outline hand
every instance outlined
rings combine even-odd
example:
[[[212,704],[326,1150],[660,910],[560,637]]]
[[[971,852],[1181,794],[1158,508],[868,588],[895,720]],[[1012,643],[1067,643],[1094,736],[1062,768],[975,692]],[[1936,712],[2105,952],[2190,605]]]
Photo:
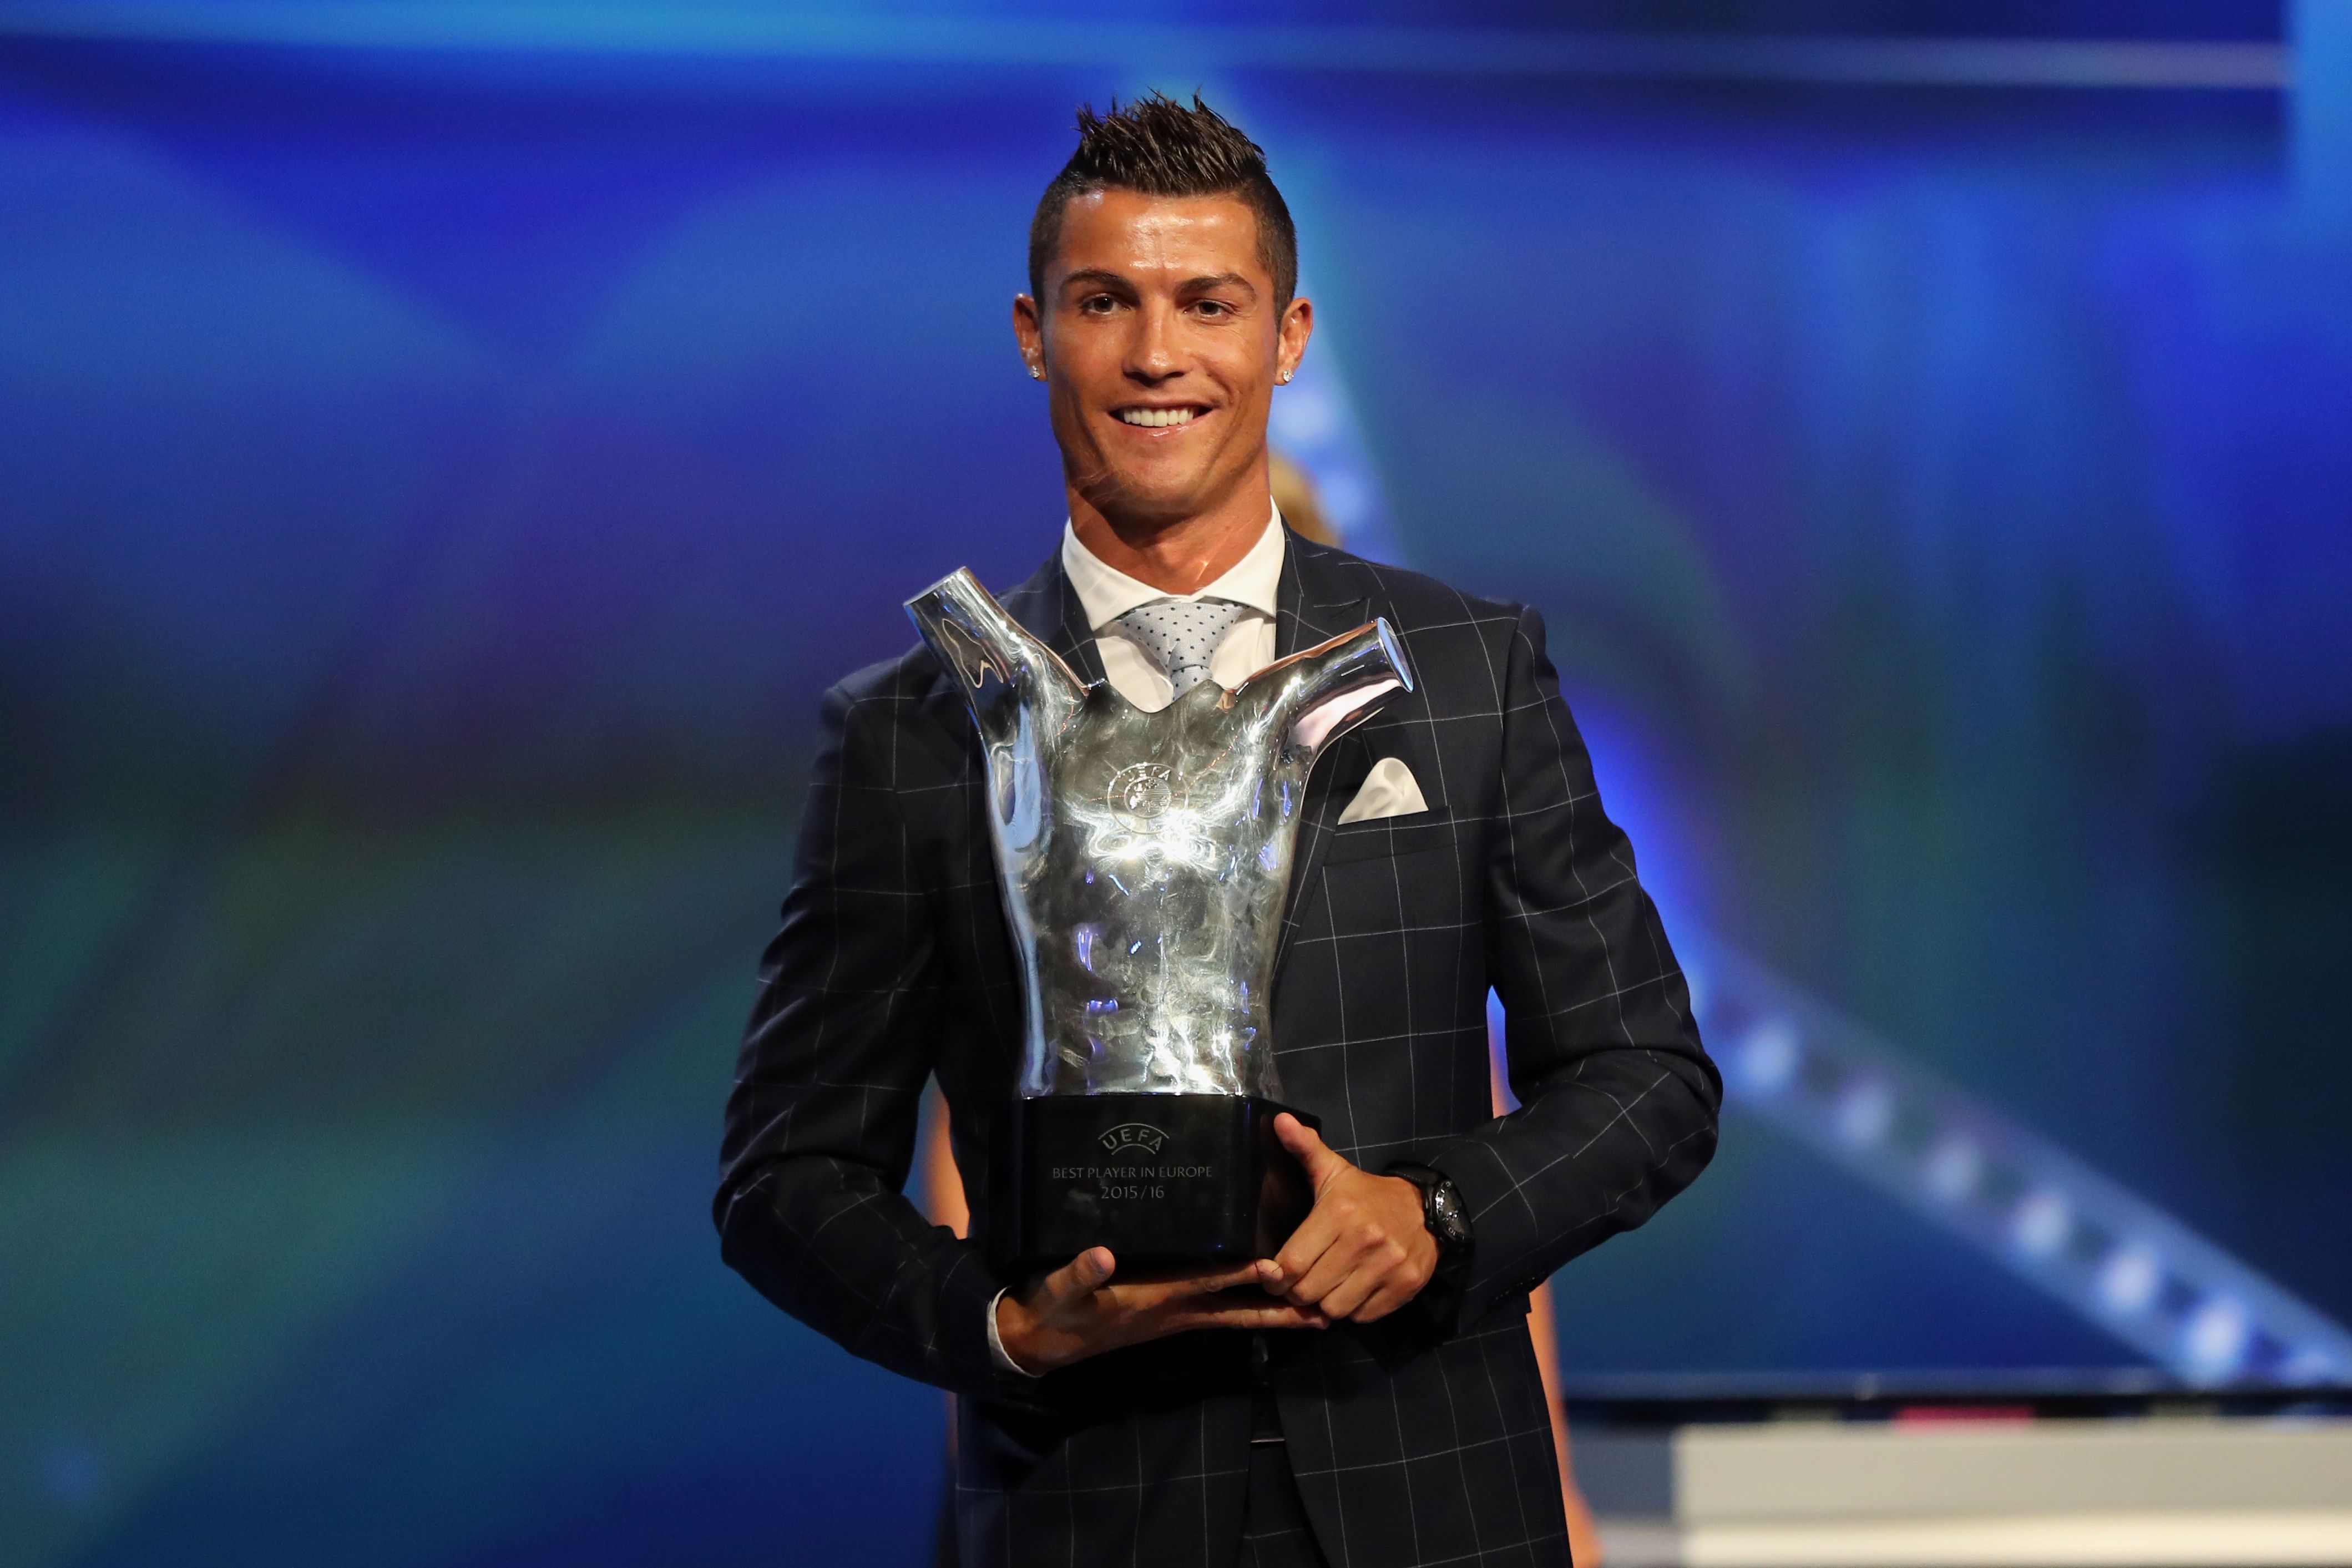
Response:
[[[1367,1173],[1330,1150],[1314,1131],[1287,1112],[1276,1116],[1273,1129],[1285,1148],[1300,1162],[1315,1191],[1314,1207],[1275,1259],[1277,1277],[1270,1288],[1297,1307],[1318,1309],[1328,1320],[1370,1323],[1411,1301],[1429,1282],[1439,1261],[1438,1244],[1426,1226],[1422,1189],[1404,1178]]]
[[[1287,1329],[1328,1327],[1328,1318],[1311,1307],[1289,1304],[1266,1293],[1276,1273],[1270,1260],[1164,1273],[1111,1284],[1117,1262],[1109,1248],[1097,1246],[1021,1292],[1008,1292],[999,1300],[997,1326],[1006,1353],[1024,1369],[1041,1373],[1110,1350],[1201,1328]]]

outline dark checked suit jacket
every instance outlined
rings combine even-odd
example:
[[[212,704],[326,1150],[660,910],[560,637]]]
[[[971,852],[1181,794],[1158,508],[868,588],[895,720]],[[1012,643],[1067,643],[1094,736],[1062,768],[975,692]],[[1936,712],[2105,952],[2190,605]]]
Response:
[[[959,1393],[958,1531],[964,1563],[1229,1568],[1243,1524],[1252,1387],[1274,1388],[1306,1511],[1333,1568],[1567,1563],[1555,1455],[1525,1315],[1529,1289],[1574,1256],[1643,1221],[1702,1170],[1714,1148],[1719,1080],[1697,1038],[1685,988],[1623,835],[1605,816],[1535,615],[1291,535],[1276,626],[1285,656],[1384,615],[1402,637],[1420,684],[1321,757],[1307,791],[1271,1017],[1285,1098],[1320,1116],[1326,1141],[1361,1167],[1411,1158],[1445,1170],[1466,1200],[1475,1238],[1468,1269],[1380,1323],[1286,1333],[1199,1332],[1108,1354],[1032,1383],[993,1366],[983,1320],[1001,1286],[984,1247],[1005,1181],[1024,1005],[985,825],[980,750],[959,689],[921,647],[832,689],[783,925],[767,953],[726,1122],[716,1215],[726,1260],[774,1302],[864,1358]],[[975,1237],[961,1241],[903,1198],[926,1078],[942,1085]],[[1056,557],[1003,602],[1090,681],[1102,678],[1092,635]],[[1376,760],[1403,760],[1429,802],[1423,814],[1336,825]],[[1484,1004],[1489,986],[1506,1005],[1510,1079],[1522,1109],[1492,1117]]]

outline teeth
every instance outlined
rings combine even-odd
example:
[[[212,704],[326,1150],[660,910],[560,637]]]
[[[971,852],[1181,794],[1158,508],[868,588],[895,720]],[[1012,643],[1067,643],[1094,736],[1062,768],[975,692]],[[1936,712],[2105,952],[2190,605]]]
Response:
[[[1159,427],[1187,425],[1196,416],[1192,408],[1156,409],[1141,409],[1130,408],[1118,411],[1118,416],[1129,425],[1148,427]]]

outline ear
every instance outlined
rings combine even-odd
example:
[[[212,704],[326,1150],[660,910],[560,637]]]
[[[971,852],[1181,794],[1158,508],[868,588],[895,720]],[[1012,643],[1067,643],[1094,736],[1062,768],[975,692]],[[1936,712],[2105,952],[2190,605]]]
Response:
[[[1029,294],[1016,294],[1012,309],[1012,321],[1022,360],[1034,378],[1043,379],[1045,374],[1043,319],[1035,301]]]
[[[1277,378],[1286,382],[1296,372],[1304,356],[1313,328],[1313,306],[1311,300],[1300,296],[1292,300],[1285,308],[1278,328]]]

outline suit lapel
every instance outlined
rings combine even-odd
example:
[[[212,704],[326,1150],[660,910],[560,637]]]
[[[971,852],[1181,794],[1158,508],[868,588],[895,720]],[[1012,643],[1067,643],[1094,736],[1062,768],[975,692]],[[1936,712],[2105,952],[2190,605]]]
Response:
[[[1277,610],[1277,657],[1288,657],[1360,626],[1379,613],[1367,596],[1351,591],[1344,574],[1332,569],[1329,552],[1292,533],[1287,538]],[[1341,807],[1337,799],[1341,777],[1359,777],[1368,766],[1360,731],[1349,731],[1319,755],[1307,782],[1276,963],[1276,984],[1299,920],[1303,898],[1320,865],[1333,822]]]
[[[1059,547],[1028,580],[1001,601],[1008,613],[1061,656],[1084,683],[1091,685],[1106,679],[1094,636],[1076,592],[1062,568]]]
[[[1369,597],[1352,590],[1342,574],[1331,569],[1330,551],[1288,532],[1277,600],[1277,658],[1289,657],[1364,624],[1370,616]]]

